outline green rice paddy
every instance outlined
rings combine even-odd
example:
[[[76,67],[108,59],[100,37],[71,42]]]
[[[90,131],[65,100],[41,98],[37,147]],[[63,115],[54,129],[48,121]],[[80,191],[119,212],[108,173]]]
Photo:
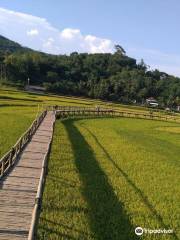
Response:
[[[145,108],[134,106],[128,106],[119,104],[115,104],[94,100],[82,98],[61,96],[47,95],[43,95],[21,91],[19,91],[16,89],[10,89],[0,86],[0,159],[4,153],[8,151],[10,147],[14,145],[18,139],[25,131],[31,124],[39,112],[40,113],[46,106],[53,105],[60,105],[83,106],[90,106],[94,107],[98,105],[105,107],[113,107],[122,111],[139,112],[143,112],[145,113],[150,110]],[[164,114],[162,113],[156,113],[159,114]]]
[[[157,121],[122,118],[97,118],[95,119],[73,119],[56,121],[52,147],[49,159],[48,172],[43,196],[42,209],[40,216],[37,233],[37,239],[52,240],[64,239],[111,240],[161,239],[168,240],[180,238],[180,192],[179,188],[180,176],[180,165],[179,161],[180,151],[180,124]],[[0,93],[0,159],[27,129],[40,112],[49,105],[94,106],[113,107],[122,111],[148,113],[149,109],[141,107],[109,103],[103,101],[72,97],[45,95],[39,95],[11,89],[1,88]],[[140,236],[135,235],[134,231],[137,226],[148,229],[173,229],[173,234],[144,234]],[[161,111],[154,114],[165,115]],[[176,117],[180,119],[177,113]]]
[[[173,229],[174,233],[167,235],[144,234],[140,239],[178,239],[180,226],[179,216],[180,212],[179,200],[180,192],[179,187],[180,177],[179,173],[180,169],[179,159],[180,153],[180,148],[179,127],[177,124],[145,120],[125,119],[117,119],[90,119],[57,121],[54,136],[49,162],[48,172],[43,199],[42,210],[39,223],[38,232],[38,239],[47,239],[51,240],[62,239],[125,239],[129,240],[138,239],[134,232],[135,227],[139,226],[149,229]],[[163,131],[159,128],[168,129],[167,131]],[[174,132],[168,131],[172,128]]]

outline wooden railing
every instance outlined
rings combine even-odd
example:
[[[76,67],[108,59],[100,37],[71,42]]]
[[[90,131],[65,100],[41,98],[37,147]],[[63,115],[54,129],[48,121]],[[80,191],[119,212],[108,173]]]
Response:
[[[46,174],[47,174],[48,162],[48,157],[50,152],[53,136],[53,132],[52,135],[48,146],[47,151],[45,155],[43,160],[41,173],[39,182],[38,187],[38,189],[36,195],[34,207],[32,215],[31,223],[29,232],[28,236],[28,240],[34,240],[36,239],[36,235],[37,225],[38,220],[41,208],[42,199],[44,186],[45,182]],[[53,130],[54,132],[54,122],[53,124]]]
[[[114,112],[114,116],[122,117],[133,118],[143,119],[154,120],[165,121],[172,122],[176,122],[180,123],[180,118],[179,118],[175,116],[165,115],[160,115],[159,113],[159,115],[151,113],[143,113],[131,112],[115,110]]]
[[[13,147],[0,159],[0,180],[4,175],[15,162],[18,157],[20,153],[24,147],[30,140],[32,136],[35,132],[46,115],[47,111],[46,110],[36,119],[35,119],[29,129],[24,133]]]
[[[98,107],[93,106],[89,107],[84,106],[86,107],[80,106],[47,106],[47,110],[52,111],[81,111],[85,110],[83,111],[91,110],[95,111],[96,109],[96,111],[101,110],[112,110],[112,108],[108,108],[97,106]]]
[[[83,116],[84,117],[104,116],[112,116],[114,112],[112,109],[88,108],[78,107],[72,108],[74,107],[67,107],[69,108],[58,109],[55,110],[56,114],[56,118],[63,118]]]
[[[111,108],[93,107],[88,107],[70,106],[54,106],[48,108],[56,112],[56,117],[59,118],[63,118],[79,116],[103,116],[108,116],[121,117],[134,118],[143,119],[156,120],[174,122],[179,122],[180,124],[180,117],[168,115],[158,114],[139,112],[134,112],[122,111],[115,109]]]

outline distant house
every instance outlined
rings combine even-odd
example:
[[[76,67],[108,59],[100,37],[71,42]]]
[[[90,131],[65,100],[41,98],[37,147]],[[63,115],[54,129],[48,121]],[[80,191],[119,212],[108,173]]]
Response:
[[[38,93],[44,93],[45,89],[44,87],[32,85],[26,85],[25,88],[26,91]]]
[[[158,102],[155,98],[151,97],[147,99],[146,100],[146,104],[149,106],[154,107],[158,107],[159,106]]]

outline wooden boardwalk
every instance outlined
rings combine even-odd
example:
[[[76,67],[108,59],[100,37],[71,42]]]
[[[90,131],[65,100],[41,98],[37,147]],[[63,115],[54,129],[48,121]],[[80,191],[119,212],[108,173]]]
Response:
[[[0,240],[15,240],[28,239],[28,236],[30,228],[35,201],[42,169],[43,160],[47,153],[53,132],[53,124],[55,120],[55,117],[52,111],[49,111],[45,117],[41,124],[33,136],[31,140],[20,155],[19,158],[11,170],[0,182]]]

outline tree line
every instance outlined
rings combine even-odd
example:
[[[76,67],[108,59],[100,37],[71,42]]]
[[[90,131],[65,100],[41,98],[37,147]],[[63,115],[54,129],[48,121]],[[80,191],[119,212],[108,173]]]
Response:
[[[29,77],[31,85],[43,85],[49,93],[50,92],[60,94],[82,96],[126,103],[130,103],[134,102],[139,103],[144,103],[146,98],[153,97],[157,99],[162,106],[176,106],[180,104],[180,78],[172,76],[158,70],[150,70],[143,60],[137,64],[136,60],[127,56],[125,50],[120,46],[116,44],[116,50],[114,54],[109,53],[99,54],[101,53],[91,54],[74,52],[69,55],[51,55],[33,51],[17,51],[4,54],[1,50],[0,55],[0,62],[5,64],[8,75],[8,81],[18,84],[25,85],[27,84],[27,80]]]

